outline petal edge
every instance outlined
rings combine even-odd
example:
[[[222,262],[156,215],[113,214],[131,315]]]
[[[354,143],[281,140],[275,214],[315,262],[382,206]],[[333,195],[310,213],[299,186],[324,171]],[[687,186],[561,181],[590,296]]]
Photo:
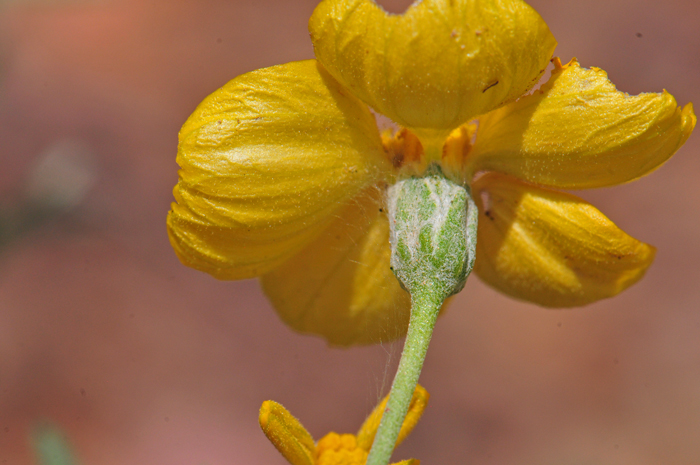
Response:
[[[680,109],[672,95],[665,91],[659,94],[645,93],[634,96],[618,91],[608,79],[605,72],[597,68],[583,69],[575,59],[564,66],[555,58],[555,68],[549,81],[534,93],[481,117],[471,160],[471,172],[494,171],[505,173],[537,184],[564,189],[578,189],[604,187],[628,182],[643,176],[660,167],[684,144],[695,126],[696,120],[691,103]]]

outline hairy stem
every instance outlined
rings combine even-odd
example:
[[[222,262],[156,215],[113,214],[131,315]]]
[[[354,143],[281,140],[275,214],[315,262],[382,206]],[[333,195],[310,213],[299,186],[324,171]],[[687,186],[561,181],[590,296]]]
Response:
[[[444,300],[462,289],[474,265],[477,229],[478,212],[468,187],[446,177],[438,164],[431,164],[422,175],[400,180],[388,189],[389,218],[391,229],[391,267],[402,286],[411,294],[412,304],[408,333],[397,373],[394,380],[388,402],[367,461],[367,465],[388,465],[420,374],[437,317]]]
[[[367,461],[367,465],[387,465],[392,454],[402,425],[410,404],[424,362],[435,324],[442,302],[440,296],[433,292],[431,287],[427,287],[424,292],[416,292],[412,297],[412,307],[408,331],[403,351],[397,372],[392,385],[390,396]]]

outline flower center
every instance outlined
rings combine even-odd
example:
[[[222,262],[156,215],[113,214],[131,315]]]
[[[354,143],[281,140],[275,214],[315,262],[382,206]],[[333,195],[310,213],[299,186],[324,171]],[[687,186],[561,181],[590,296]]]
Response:
[[[424,156],[424,152],[422,144],[415,134],[404,127],[395,132],[390,129],[384,131],[381,135],[382,142],[384,150],[395,168],[400,169],[408,165],[415,165],[420,163]]]
[[[363,449],[358,447],[356,437],[351,434],[346,434],[340,435],[331,431],[318,442],[316,448],[316,465],[365,465],[369,453]]]
[[[472,143],[476,130],[476,123],[468,123],[452,131],[442,145],[441,149],[434,150],[427,154],[421,141],[415,133],[406,128],[401,128],[397,131],[387,130],[380,135],[385,153],[397,171],[410,175],[422,175],[431,162],[437,162],[441,167],[446,175],[456,181],[465,182],[464,176],[466,172],[467,160],[472,148]]]

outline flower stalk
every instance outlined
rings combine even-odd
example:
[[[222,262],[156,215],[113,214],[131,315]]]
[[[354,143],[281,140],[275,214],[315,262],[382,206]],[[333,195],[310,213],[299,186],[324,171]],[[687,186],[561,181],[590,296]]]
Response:
[[[436,320],[445,299],[462,290],[474,263],[478,215],[477,208],[467,188],[445,177],[439,165],[434,164],[429,166],[423,177],[413,177],[399,181],[389,189],[389,217],[391,229],[391,266],[400,283],[411,295],[412,308],[407,336],[397,373],[393,382],[387,405],[366,465],[386,465],[390,459],[423,365]]]
[[[367,461],[367,465],[384,465],[388,464],[396,444],[400,429],[408,410],[412,395],[418,381],[442,302],[429,290],[420,295],[412,296],[412,303],[411,316],[407,336],[399,366],[393,382],[388,402]]]

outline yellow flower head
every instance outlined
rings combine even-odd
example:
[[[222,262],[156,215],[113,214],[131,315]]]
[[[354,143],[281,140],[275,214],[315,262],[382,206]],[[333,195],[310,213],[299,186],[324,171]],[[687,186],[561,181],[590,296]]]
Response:
[[[267,401],[262,404],[259,417],[261,428],[271,442],[291,465],[364,465],[389,398],[385,397],[364,422],[357,435],[329,433],[316,443],[310,434],[297,419],[290,414],[283,406],[273,401]],[[419,384],[413,394],[407,415],[401,428],[397,442],[397,446],[410,434],[425,410],[429,399],[429,393]],[[410,459],[393,465],[420,465],[420,460]]]
[[[564,65],[556,57],[549,82],[528,94],[546,70],[556,43],[543,19],[522,0],[422,0],[400,15],[387,14],[371,0],[323,0],[308,23],[317,59],[264,68],[238,77],[205,99],[180,131],[177,161],[181,168],[167,225],[172,245],[183,263],[223,279],[261,278],[264,289],[284,321],[299,331],[323,335],[332,344],[368,343],[392,339],[405,334],[411,301],[390,270],[389,228],[384,200],[385,188],[399,177],[424,171],[429,163],[440,163],[446,175],[470,188],[479,209],[476,273],[488,284],[513,297],[549,307],[577,306],[615,295],[640,279],[654,258],[654,248],[627,235],[593,206],[574,196],[553,190],[604,187],[632,181],[658,168],[687,140],[696,122],[691,103],[681,109],[667,91],[630,96],[617,90],[600,68],[584,69],[574,60]],[[397,132],[380,135],[371,108],[402,126]]]

